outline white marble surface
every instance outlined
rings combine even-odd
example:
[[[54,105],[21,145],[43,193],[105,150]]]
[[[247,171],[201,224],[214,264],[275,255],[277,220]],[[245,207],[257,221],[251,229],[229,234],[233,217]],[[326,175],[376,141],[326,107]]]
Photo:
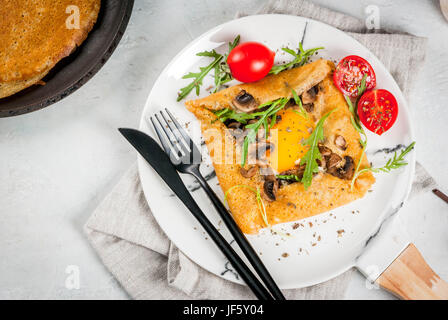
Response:
[[[0,119],[0,299],[42,299],[128,299],[127,295],[102,265],[84,237],[82,227],[87,218],[135,159],[135,154],[123,140],[116,129],[120,126],[136,127],[147,95],[157,76],[168,61],[192,39],[214,26],[231,19],[237,9],[252,12],[262,4],[264,0],[223,0],[219,1],[181,0],[160,1],[136,0],[133,15],[123,40],[105,67],[82,88],[62,101],[46,109],[14,118]],[[418,148],[418,159],[437,180],[444,191],[448,191],[448,173],[444,157],[448,152],[445,126],[448,121],[448,23],[442,17],[437,1],[405,0],[348,0],[330,1],[319,0],[315,2],[360,18],[364,18],[364,7],[374,3],[381,9],[381,25],[429,38],[427,59],[411,101]],[[404,219],[408,229],[427,260],[442,277],[448,280],[448,208],[445,203],[435,201],[431,207],[423,206]],[[346,298],[373,299],[392,299],[390,295],[380,290],[367,290],[362,275],[356,275],[350,284]],[[65,270],[68,265],[79,265],[81,278],[80,289],[68,290],[65,285],[66,275]]]

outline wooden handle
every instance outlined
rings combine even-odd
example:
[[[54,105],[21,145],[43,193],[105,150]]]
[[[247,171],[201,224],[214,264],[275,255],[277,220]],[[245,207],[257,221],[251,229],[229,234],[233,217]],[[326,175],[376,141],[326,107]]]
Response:
[[[448,0],[440,0],[440,6],[443,14],[448,21]]]
[[[441,279],[429,266],[425,261],[422,255],[414,245],[410,244],[380,276],[376,281],[379,285],[398,297],[407,300],[427,300],[431,299],[444,300],[448,300],[448,283]]]

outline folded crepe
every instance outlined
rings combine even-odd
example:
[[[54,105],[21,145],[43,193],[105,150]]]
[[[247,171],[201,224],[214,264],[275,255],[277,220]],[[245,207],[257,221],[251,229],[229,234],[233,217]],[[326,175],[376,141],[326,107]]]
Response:
[[[363,197],[375,180],[370,172],[361,175],[356,181],[352,190],[350,186],[354,168],[360,160],[362,153],[362,148],[359,142],[360,136],[351,123],[351,114],[343,95],[333,84],[332,75],[334,64],[330,61],[320,59],[304,66],[284,71],[276,75],[270,75],[255,83],[239,84],[202,98],[186,102],[187,108],[200,120],[202,133],[213,163],[220,186],[227,195],[227,200],[233,217],[244,233],[253,234],[270,225],[298,220],[328,211]],[[304,153],[303,146],[298,142],[309,135],[316,122],[329,111],[334,110],[324,123],[323,128],[325,140],[319,148],[323,158],[327,159],[327,168],[314,175],[311,186],[305,190],[303,183],[281,183],[276,192],[274,201],[264,197],[266,216],[262,214],[254,190],[264,190],[267,179],[264,166],[255,166],[251,174],[242,174],[253,167],[246,164],[242,171],[241,162],[241,146],[231,129],[218,119],[214,112],[226,108],[235,109],[235,97],[242,93],[249,93],[258,105],[282,98],[293,98],[292,88],[306,102],[305,96],[312,90],[318,91],[308,112],[308,120],[299,116],[291,122],[292,112],[287,111],[298,106],[289,106],[281,113],[282,117],[276,125],[280,129],[283,121],[292,127],[284,127],[278,131],[279,138],[274,143],[274,149],[291,149]],[[281,158],[278,163],[269,162],[272,171],[279,175]],[[370,166],[365,154],[361,161],[361,169]],[[328,166],[334,157],[339,160],[338,164],[330,170]],[[290,153],[281,151],[275,155],[282,158],[289,157]],[[351,177],[344,176],[345,170],[351,170]],[[294,160],[297,168],[299,158]],[[308,133],[304,132],[303,128],[308,128]],[[290,159],[282,159],[289,163]]]

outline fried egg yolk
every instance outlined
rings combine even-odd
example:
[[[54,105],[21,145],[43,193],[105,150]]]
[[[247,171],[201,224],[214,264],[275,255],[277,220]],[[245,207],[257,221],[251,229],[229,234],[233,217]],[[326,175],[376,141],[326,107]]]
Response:
[[[306,118],[297,111],[291,108],[289,108],[279,112],[277,115],[281,117],[281,120],[276,123],[270,130],[270,137],[269,141],[274,145],[273,151],[266,155],[270,166],[279,173],[294,168],[298,162],[306,153],[309,147],[303,144],[304,140],[309,137],[314,127],[314,124],[310,117]]]

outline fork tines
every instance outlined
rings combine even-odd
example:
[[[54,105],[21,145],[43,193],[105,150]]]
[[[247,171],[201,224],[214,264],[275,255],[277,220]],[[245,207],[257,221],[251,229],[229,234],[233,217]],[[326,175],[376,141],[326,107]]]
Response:
[[[170,157],[172,161],[175,160],[182,163],[191,163],[200,154],[199,150],[186,132],[167,108],[164,111],[161,109],[159,113],[154,114],[154,117],[150,117],[150,119],[158,137],[165,151]],[[156,125],[155,117],[159,125]]]

